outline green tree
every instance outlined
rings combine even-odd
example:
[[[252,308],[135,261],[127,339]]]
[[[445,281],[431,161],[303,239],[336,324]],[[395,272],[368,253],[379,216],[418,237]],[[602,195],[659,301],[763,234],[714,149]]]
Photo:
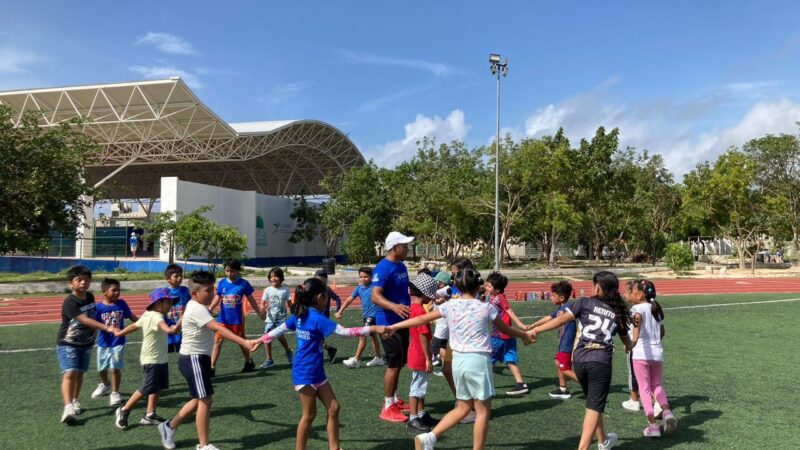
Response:
[[[375,261],[376,257],[376,246],[375,239],[376,233],[374,220],[370,215],[361,214],[350,227],[344,243],[345,251],[348,256],[351,263],[371,263]]]
[[[684,178],[684,203],[688,216],[701,226],[708,227],[733,242],[740,260],[740,268],[746,268],[745,258],[750,255],[753,271],[756,254],[763,243],[761,238],[766,229],[767,217],[770,214],[761,191],[757,188],[756,163],[751,157],[735,148],[731,148],[717,159],[713,165],[707,162],[700,164]]]
[[[528,164],[535,170],[535,175],[527,178],[526,182],[531,184],[530,194],[532,199],[525,210],[523,219],[515,229],[513,234],[526,242],[537,242],[541,247],[548,262],[548,268],[557,268],[556,245],[580,219],[575,207],[574,173],[575,169],[572,151],[563,129],[559,129],[555,136],[546,136],[540,139],[525,140],[521,144],[529,158]]]
[[[771,233],[778,240],[790,240],[796,252],[800,249],[800,139],[796,136],[783,134],[778,136],[770,135],[749,141],[742,149],[756,162],[756,174],[758,186],[764,193],[770,212],[768,225]]]
[[[248,242],[247,237],[241,234],[240,230],[230,225],[214,223],[212,227],[208,229],[205,235],[201,250],[214,271],[216,271],[218,261],[222,261],[234,259],[238,260],[242,260],[246,258]]]
[[[85,207],[91,206],[90,197],[98,194],[97,190],[87,182],[86,162],[98,149],[97,145],[78,128],[78,122],[63,123],[55,127],[44,130],[39,127],[37,114],[25,113],[17,127],[11,121],[15,114],[9,107],[0,104],[0,158],[3,162],[0,166],[0,202],[3,206],[3,213],[0,217],[0,253],[19,251],[39,251],[45,249],[52,231],[70,235],[84,221],[83,212]]]
[[[386,189],[393,197],[395,212],[393,216],[393,228],[412,232],[420,243],[434,244],[445,259],[451,260],[465,248],[482,239],[487,239],[491,231],[489,221],[484,217],[473,213],[473,207],[480,193],[481,181],[486,174],[482,169],[479,152],[470,150],[460,141],[438,144],[432,138],[419,141],[417,154],[410,160],[401,164],[389,175],[384,176]]]

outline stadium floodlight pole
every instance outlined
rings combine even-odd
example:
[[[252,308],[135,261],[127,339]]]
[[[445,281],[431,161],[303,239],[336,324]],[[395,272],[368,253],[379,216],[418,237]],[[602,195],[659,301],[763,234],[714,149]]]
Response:
[[[499,227],[499,189],[500,141],[500,76],[506,77],[508,72],[508,57],[501,63],[501,55],[492,53],[489,57],[490,67],[491,74],[496,75],[497,84],[496,93],[497,91],[496,128],[496,140],[495,145],[496,149],[495,172],[495,215],[494,234],[494,271],[500,271],[500,253],[499,238],[500,234]]]

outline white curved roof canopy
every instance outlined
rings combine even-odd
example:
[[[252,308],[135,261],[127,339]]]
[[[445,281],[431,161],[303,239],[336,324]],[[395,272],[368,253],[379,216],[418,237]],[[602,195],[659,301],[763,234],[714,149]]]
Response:
[[[228,124],[203,104],[179,77],[162,80],[0,92],[0,103],[10,106],[18,114],[13,120],[18,123],[23,111],[34,111],[41,115],[40,124],[45,127],[78,117],[89,119],[82,128],[101,145],[102,149],[88,164],[91,182],[103,184],[110,198],[158,198],[161,176],[176,176],[183,180],[243,190],[251,190],[271,195],[322,194],[319,183],[324,177],[364,164],[364,158],[347,136],[335,127],[319,121],[301,120]]]

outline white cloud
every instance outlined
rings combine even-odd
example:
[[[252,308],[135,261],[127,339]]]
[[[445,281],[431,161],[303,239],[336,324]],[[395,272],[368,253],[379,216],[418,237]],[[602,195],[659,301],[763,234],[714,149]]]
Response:
[[[427,71],[438,77],[446,76],[458,72],[458,70],[450,66],[443,63],[422,60],[411,58],[400,58],[379,56],[367,53],[354,52],[349,50],[343,50],[339,52],[344,61],[351,63],[381,66],[387,66],[402,67]]]
[[[620,128],[620,147],[629,146],[662,154],[667,165],[679,178],[700,162],[714,159],[731,146],[741,146],[749,140],[770,133],[796,133],[798,128],[795,122],[800,121],[800,104],[788,98],[761,99],[763,90],[774,86],[774,82],[725,84],[709,94],[686,100],[660,99],[637,102],[624,102],[610,93],[605,84],[593,90],[538,109],[525,121],[525,135],[535,137],[555,133],[559,127],[563,127],[575,146],[581,138],[591,138],[598,126],[603,126],[607,129]],[[734,103],[748,101],[740,115],[730,116]],[[730,125],[712,125],[726,122]]]
[[[314,83],[309,81],[297,81],[273,86],[266,95],[257,99],[257,101],[265,107],[273,109],[279,106],[295,101],[301,94],[314,86]]]
[[[195,55],[199,54],[190,43],[180,37],[171,34],[158,32],[149,32],[136,40],[135,45],[151,45],[160,51],[168,54],[179,55]]]
[[[41,61],[41,57],[34,53],[29,51],[24,51],[7,48],[0,48],[0,73],[16,73],[25,72],[28,65]]]
[[[187,85],[195,89],[201,89],[203,85],[195,74],[177,68],[166,66],[132,66],[130,70],[141,75],[147,79],[162,79],[176,76],[180,77],[185,81]]]
[[[389,142],[383,145],[374,147],[367,151],[367,157],[373,158],[378,165],[392,167],[412,157],[417,151],[416,143],[425,137],[434,138],[440,143],[449,142],[453,140],[465,140],[471,127],[466,123],[464,113],[459,109],[454,109],[445,119],[438,116],[429,117],[419,113],[413,122],[407,123],[404,128],[405,132],[404,138]]]

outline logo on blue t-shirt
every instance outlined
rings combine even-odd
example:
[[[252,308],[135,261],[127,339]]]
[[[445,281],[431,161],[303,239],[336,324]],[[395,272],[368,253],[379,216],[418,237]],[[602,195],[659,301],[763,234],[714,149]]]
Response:
[[[132,314],[130,308],[124,300],[118,299],[115,303],[108,305],[101,302],[95,304],[95,320],[109,326],[113,326],[119,329],[124,329],[124,319],[130,319]],[[117,337],[113,334],[105,331],[99,331],[97,342],[98,347],[115,347],[120,345],[124,345],[126,341],[125,337]]]
[[[218,322],[232,325],[241,324],[243,319],[243,302],[245,297],[253,294],[254,290],[248,281],[242,278],[238,278],[232,282],[227,278],[223,278],[219,283],[217,289],[217,295],[221,296],[220,307],[220,312],[217,318]]]

